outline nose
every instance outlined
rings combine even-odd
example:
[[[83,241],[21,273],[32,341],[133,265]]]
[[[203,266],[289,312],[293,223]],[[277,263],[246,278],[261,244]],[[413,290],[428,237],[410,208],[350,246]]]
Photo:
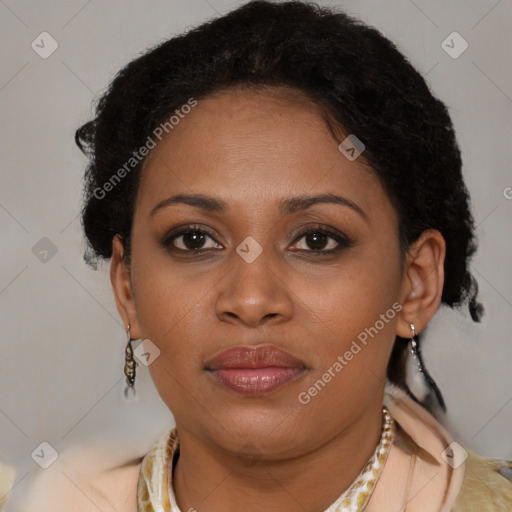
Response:
[[[286,283],[283,273],[276,264],[272,264],[270,252],[264,250],[255,260],[249,263],[234,252],[231,269],[218,285],[218,295],[216,301],[216,313],[219,319],[224,322],[245,324],[246,326],[255,327],[269,323],[280,323],[290,319],[293,312],[293,303],[291,299],[291,292]]]

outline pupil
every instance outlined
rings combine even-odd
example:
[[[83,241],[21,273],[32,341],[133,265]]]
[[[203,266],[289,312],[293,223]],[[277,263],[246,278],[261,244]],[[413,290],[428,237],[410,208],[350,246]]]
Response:
[[[324,234],[314,232],[307,235],[306,239],[308,240],[308,245],[313,249],[317,250],[322,249],[325,247],[325,243],[327,236]]]
[[[200,247],[204,241],[204,234],[198,234],[198,232],[190,232],[183,235],[183,242],[185,246],[189,249],[196,249],[201,248],[193,244],[199,244]]]

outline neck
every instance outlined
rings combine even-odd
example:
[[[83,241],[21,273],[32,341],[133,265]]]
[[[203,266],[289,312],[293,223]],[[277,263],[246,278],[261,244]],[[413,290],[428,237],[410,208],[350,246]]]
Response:
[[[262,459],[250,461],[225,451],[210,440],[202,440],[178,424],[180,444],[180,456],[174,472],[173,482],[177,503],[181,510],[207,510],[211,512],[278,510],[282,512],[295,511],[299,509],[322,512],[344,492],[358,476],[378,444],[382,430],[382,396],[350,424],[321,444],[317,444],[315,439],[309,439],[308,446],[300,455],[288,459],[274,460]]]

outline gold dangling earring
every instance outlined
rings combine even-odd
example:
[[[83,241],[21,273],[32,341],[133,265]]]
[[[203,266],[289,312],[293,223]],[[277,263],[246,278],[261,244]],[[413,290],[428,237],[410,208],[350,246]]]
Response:
[[[125,351],[125,358],[124,373],[126,376],[126,384],[124,392],[125,398],[129,397],[128,396],[128,392],[131,391],[135,394],[135,381],[136,371],[135,369],[138,364],[134,358],[132,344],[133,339],[130,334],[130,326],[128,323],[127,330],[128,340]]]

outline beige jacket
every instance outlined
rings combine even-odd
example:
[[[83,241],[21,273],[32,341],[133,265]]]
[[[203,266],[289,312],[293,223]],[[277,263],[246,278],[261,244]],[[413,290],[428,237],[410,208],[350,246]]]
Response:
[[[367,507],[366,512],[397,512],[407,499],[407,512],[512,512],[512,484],[497,471],[503,467],[512,467],[512,463],[495,459],[481,457],[466,449],[469,457],[464,461],[464,449],[457,445],[443,427],[426,411],[396,387],[388,386],[384,401],[398,425],[402,437],[396,439],[383,472]],[[38,469],[36,477],[22,490],[23,481],[16,486],[16,500],[9,493],[2,509],[2,499],[15,480],[12,468],[0,467],[0,512],[137,512],[136,493],[142,458],[110,469],[103,453],[69,451],[60,454],[59,458],[46,470]],[[403,496],[403,487],[409,471],[409,452],[411,448],[418,455],[409,497]],[[447,458],[446,448],[450,446],[452,450]]]

